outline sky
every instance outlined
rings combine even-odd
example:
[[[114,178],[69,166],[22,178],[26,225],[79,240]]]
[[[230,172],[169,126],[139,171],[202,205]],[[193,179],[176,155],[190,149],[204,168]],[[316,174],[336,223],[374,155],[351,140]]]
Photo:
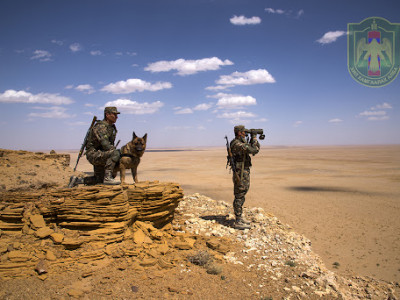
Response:
[[[148,148],[200,147],[225,146],[224,137],[233,138],[233,126],[242,124],[249,128],[262,128],[267,136],[261,145],[271,146],[387,144],[400,144],[400,76],[388,85],[378,88],[367,87],[355,81],[348,72],[347,53],[347,24],[360,22],[369,17],[382,17],[393,23],[400,23],[400,1],[396,0],[228,0],[36,0],[0,0],[0,103],[1,115],[0,148],[21,150],[79,149],[94,115],[102,120],[104,106],[116,106],[121,113],[116,124],[118,130],[117,139],[123,145],[131,139],[133,130],[139,137],[148,133]]]

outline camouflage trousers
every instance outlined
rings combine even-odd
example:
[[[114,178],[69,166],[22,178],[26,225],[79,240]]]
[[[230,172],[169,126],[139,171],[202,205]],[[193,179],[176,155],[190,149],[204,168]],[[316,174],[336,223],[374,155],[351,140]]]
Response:
[[[86,152],[86,157],[89,162],[93,165],[94,171],[94,176],[85,177],[83,182],[87,185],[93,185],[99,183],[103,183],[105,175],[106,170],[112,171],[120,159],[120,150],[113,149],[115,150],[104,151],[98,150],[94,150]]]
[[[242,208],[245,201],[245,196],[247,193],[249,189],[250,185],[250,169],[246,167],[243,171],[243,176],[241,175],[242,171],[241,169],[237,170],[237,173],[240,179],[241,178],[240,182],[236,182],[233,175],[234,189],[234,194],[235,198],[233,202],[234,213],[236,217],[241,217],[242,215]]]

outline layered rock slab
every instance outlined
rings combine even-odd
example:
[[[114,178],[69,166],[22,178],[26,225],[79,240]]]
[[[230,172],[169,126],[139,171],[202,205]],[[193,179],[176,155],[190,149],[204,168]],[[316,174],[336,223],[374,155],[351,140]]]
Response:
[[[7,192],[0,195],[0,229],[18,237],[21,242],[19,246],[22,250],[15,251],[6,238],[1,241],[0,248],[2,255],[0,263],[0,275],[13,277],[19,274],[34,274],[32,267],[41,259],[49,257],[53,265],[61,263],[72,263],[76,259],[90,261],[102,259],[108,254],[113,253],[106,246],[124,244],[120,252],[129,256],[141,253],[134,248],[140,249],[143,245],[136,242],[134,238],[143,233],[147,239],[147,249],[156,240],[158,244],[150,247],[161,248],[160,252],[165,252],[168,247],[165,238],[165,231],[161,231],[156,228],[165,228],[173,220],[175,209],[183,196],[183,190],[176,183],[144,182],[134,186],[102,186],[82,187],[71,189],[55,189],[32,193],[24,192]],[[58,259],[54,254],[58,253]]]

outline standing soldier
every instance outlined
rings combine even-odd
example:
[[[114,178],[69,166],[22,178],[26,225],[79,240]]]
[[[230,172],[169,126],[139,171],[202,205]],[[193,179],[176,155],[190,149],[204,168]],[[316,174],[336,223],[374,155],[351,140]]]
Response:
[[[260,145],[257,139],[257,134],[251,134],[250,144],[246,140],[246,131],[245,126],[239,125],[234,127],[235,138],[230,143],[230,147],[235,163],[237,175],[233,173],[234,193],[235,198],[233,203],[234,213],[236,218],[235,225],[235,229],[251,229],[250,222],[244,219],[242,215],[242,208],[245,201],[245,196],[249,189],[250,185],[250,175],[251,159],[250,154],[254,155],[258,153],[260,149]]]
[[[86,147],[86,158],[94,166],[94,176],[82,178],[71,177],[70,182],[70,187],[80,184],[93,185],[98,183],[102,183],[110,185],[117,185],[121,183],[114,179],[112,175],[113,170],[120,158],[120,152],[114,145],[117,132],[115,124],[120,113],[118,112],[116,107],[105,107],[104,112],[104,119],[97,122],[90,131]]]

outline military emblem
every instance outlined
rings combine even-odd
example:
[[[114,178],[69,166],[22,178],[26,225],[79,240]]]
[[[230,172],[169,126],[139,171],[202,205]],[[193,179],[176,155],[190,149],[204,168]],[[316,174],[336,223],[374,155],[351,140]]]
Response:
[[[393,81],[399,73],[400,65],[400,23],[389,23],[386,19],[378,17],[372,17],[366,19],[359,23],[348,23],[348,68],[351,75],[357,82],[370,87],[381,87],[386,85]]]

